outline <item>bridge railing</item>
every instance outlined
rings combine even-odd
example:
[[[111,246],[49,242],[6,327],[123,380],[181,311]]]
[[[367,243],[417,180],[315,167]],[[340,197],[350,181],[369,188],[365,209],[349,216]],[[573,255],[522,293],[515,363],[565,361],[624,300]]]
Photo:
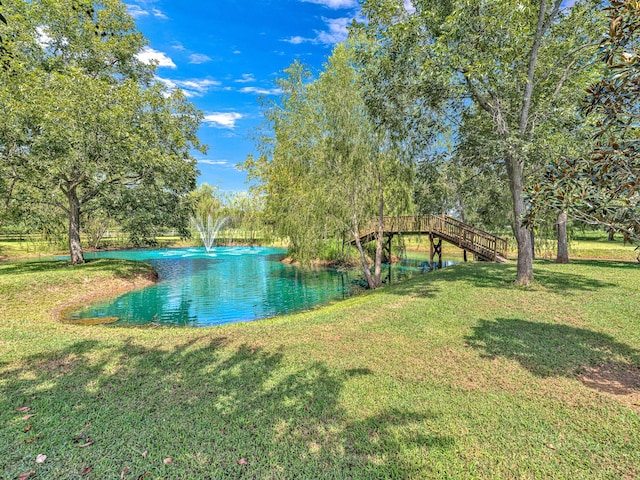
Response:
[[[438,219],[435,223],[433,232],[448,236],[451,240],[458,241],[458,245],[463,248],[467,247],[493,259],[498,255],[506,257],[507,247],[507,240],[466,224],[449,216],[435,217]]]
[[[408,215],[404,216],[388,216],[384,217],[384,228],[385,232],[396,233],[422,233],[431,231],[433,223],[434,215]]]
[[[507,240],[489,233],[445,215],[407,215],[403,216],[384,216],[383,228],[385,233],[406,234],[426,234],[431,233],[444,238],[448,241],[460,247],[492,260],[496,260],[496,254],[506,257],[507,245]],[[361,230],[362,237],[374,234],[378,228],[378,222],[374,220]]]

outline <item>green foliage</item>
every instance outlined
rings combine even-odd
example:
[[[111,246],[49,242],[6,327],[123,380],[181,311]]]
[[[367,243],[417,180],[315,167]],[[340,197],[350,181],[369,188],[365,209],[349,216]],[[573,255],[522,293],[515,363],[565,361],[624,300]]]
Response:
[[[601,56],[606,68],[603,78],[588,90],[590,97],[585,111],[597,119],[597,144],[591,154],[585,157],[576,156],[560,158],[549,166],[542,181],[530,190],[532,206],[527,222],[533,223],[540,209],[549,205],[559,209],[563,209],[576,218],[594,225],[604,225],[620,232],[629,240],[640,240],[640,124],[640,14],[640,4],[636,1],[626,1],[614,0],[607,8],[610,26],[601,46]]]
[[[218,188],[205,183],[204,183],[190,193],[190,200],[193,206],[194,215],[200,218],[206,218],[208,216],[217,217],[221,215],[223,204],[223,199]]]
[[[99,2],[71,0],[41,0],[34,2],[15,0],[9,4],[15,22],[9,22],[12,41],[12,69],[0,73],[0,107],[5,114],[0,120],[0,156],[5,174],[0,184],[0,193],[4,198],[5,212],[9,212],[12,204],[20,204],[23,210],[36,203],[60,208],[69,217],[69,242],[73,263],[83,262],[79,238],[82,213],[101,210],[117,221],[136,243],[143,243],[156,233],[159,227],[170,227],[186,233],[188,210],[184,196],[195,187],[196,163],[190,152],[194,149],[204,151],[196,135],[203,115],[178,91],[168,94],[163,86],[153,81],[154,67],[142,63],[135,56],[146,43],[121,0],[106,0]]]
[[[290,239],[292,254],[303,262],[318,257],[327,239],[358,238],[369,226],[372,217],[407,210],[411,171],[402,161],[402,154],[383,130],[376,129],[368,117],[360,88],[359,73],[354,64],[353,51],[350,45],[338,45],[317,79],[312,79],[310,72],[296,62],[285,71],[287,76],[279,81],[284,94],[278,102],[267,105],[265,113],[269,129],[260,140],[261,154],[258,158],[250,157],[245,164],[251,178],[256,178],[265,197],[265,217],[279,235]],[[369,269],[363,253],[363,269]]]
[[[226,204],[223,210],[228,219],[228,226],[242,231],[243,239],[253,243],[257,240],[259,235],[263,241],[269,241],[271,230],[265,223],[264,218],[264,197],[254,192],[236,192],[226,198]]]
[[[364,77],[370,85],[367,91],[367,104],[378,121],[399,132],[406,141],[417,146],[411,149],[418,154],[426,149],[418,141],[425,138],[415,126],[419,122],[449,133],[455,141],[448,153],[456,160],[447,166],[463,165],[491,173],[482,179],[493,184],[490,189],[499,190],[502,179],[506,179],[511,191],[512,223],[519,247],[517,282],[526,283],[532,279],[530,234],[521,224],[521,216],[526,212],[522,189],[545,161],[564,151],[579,149],[583,136],[578,105],[582,91],[597,70],[592,64],[599,5],[595,0],[578,2],[570,8],[561,8],[563,0],[504,1],[454,0],[450,1],[420,0],[410,2],[415,11],[407,9],[408,2],[393,0],[383,2],[365,1],[363,7],[368,22],[358,28],[371,42],[361,49],[365,70]],[[490,164],[492,169],[482,169],[483,164]]]

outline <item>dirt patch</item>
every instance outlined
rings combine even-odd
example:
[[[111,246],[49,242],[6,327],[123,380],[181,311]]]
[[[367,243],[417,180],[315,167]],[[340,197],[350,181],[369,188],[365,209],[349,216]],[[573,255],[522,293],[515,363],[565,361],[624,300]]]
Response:
[[[640,410],[640,367],[622,363],[607,363],[596,366],[584,367],[579,374],[579,378],[585,386],[614,397],[626,404],[633,406],[635,409]]]
[[[81,286],[82,291],[78,292],[76,296],[65,303],[54,308],[52,315],[55,321],[72,324],[92,325],[102,323],[111,323],[118,319],[111,318],[105,319],[86,319],[80,322],[73,321],[69,320],[69,314],[75,310],[80,308],[87,304],[121,295],[131,291],[144,288],[152,285],[158,281],[158,277],[156,271],[151,271],[147,273],[136,275],[130,278],[112,278],[104,280],[99,280],[91,281]]]
[[[47,376],[56,377],[68,374],[72,371],[77,361],[77,357],[73,355],[67,355],[67,356],[50,360],[40,362],[36,365],[38,370],[46,372]]]

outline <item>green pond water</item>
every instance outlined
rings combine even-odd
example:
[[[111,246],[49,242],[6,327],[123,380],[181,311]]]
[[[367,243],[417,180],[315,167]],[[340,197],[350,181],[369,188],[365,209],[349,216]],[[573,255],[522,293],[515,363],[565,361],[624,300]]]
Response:
[[[87,254],[86,258],[113,258],[143,261],[152,265],[159,274],[160,282],[144,289],[131,292],[111,300],[94,304],[68,315],[70,320],[105,318],[118,318],[117,324],[141,325],[150,323],[199,327],[254,320],[305,310],[349,297],[361,290],[362,276],[357,272],[347,272],[330,269],[305,269],[281,263],[286,251],[281,249],[260,247],[215,247],[209,254],[202,248],[124,251],[115,251]],[[394,281],[402,280],[427,270],[426,264],[414,263],[386,268],[386,274]]]

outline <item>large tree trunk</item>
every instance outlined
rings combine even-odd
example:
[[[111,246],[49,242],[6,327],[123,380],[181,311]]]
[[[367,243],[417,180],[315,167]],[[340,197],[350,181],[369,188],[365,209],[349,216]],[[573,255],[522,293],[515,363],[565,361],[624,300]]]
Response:
[[[369,288],[372,289],[376,288],[374,280],[369,266],[368,261],[361,242],[360,237],[360,231],[358,222],[355,213],[353,219],[353,223],[351,233],[353,235],[357,250],[359,252],[365,277]]]
[[[357,231],[353,233],[356,244],[357,249],[360,255],[364,273],[369,288],[374,289],[376,288],[374,280],[372,275],[370,269],[368,262],[359,237],[359,233]]]
[[[614,241],[615,239],[615,231],[613,228],[609,228],[608,235],[608,241]]]
[[[374,276],[375,288],[379,287],[382,283],[381,276],[381,270],[383,250],[384,232],[384,195],[382,181],[380,174],[378,174],[378,228],[376,242],[376,251],[374,271]]]
[[[557,254],[556,263],[565,264],[569,263],[568,245],[567,232],[567,214],[565,211],[561,211],[558,216],[557,225],[557,238],[558,242],[557,247]]]
[[[67,192],[67,196],[69,204],[69,239],[70,261],[71,265],[82,264],[85,262],[83,254],[80,236],[80,204],[75,187],[71,187]]]
[[[517,271],[516,284],[527,285],[533,280],[533,259],[531,237],[529,230],[522,226],[521,220],[526,211],[523,195],[523,164],[516,159],[512,157],[507,159],[506,163],[513,203],[514,225],[514,230],[518,247]]]
[[[535,232],[532,230],[530,230],[531,244],[532,255],[532,259],[534,260],[536,259],[535,240]]]

